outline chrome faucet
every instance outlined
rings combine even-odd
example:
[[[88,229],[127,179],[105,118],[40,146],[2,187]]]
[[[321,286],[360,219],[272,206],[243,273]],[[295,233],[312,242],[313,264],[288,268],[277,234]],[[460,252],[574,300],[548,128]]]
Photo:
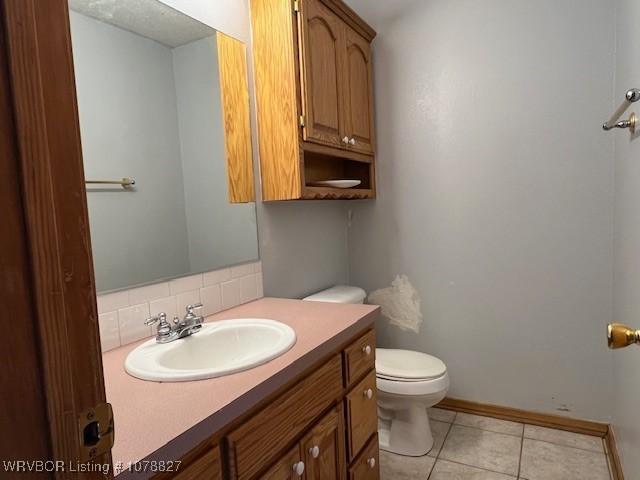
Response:
[[[204,317],[195,315],[194,311],[203,307],[202,303],[195,304],[186,305],[186,315],[181,322],[177,317],[173,320],[175,324],[174,331],[178,334],[178,338],[183,338],[193,334],[200,330],[204,321]]]
[[[158,324],[157,329],[156,342],[163,344],[192,335],[201,329],[204,318],[195,314],[194,311],[203,307],[202,303],[193,304],[187,305],[185,317],[181,320],[176,316],[173,321],[173,326],[168,322],[166,313],[162,312],[155,316],[146,319],[145,325],[149,325]]]

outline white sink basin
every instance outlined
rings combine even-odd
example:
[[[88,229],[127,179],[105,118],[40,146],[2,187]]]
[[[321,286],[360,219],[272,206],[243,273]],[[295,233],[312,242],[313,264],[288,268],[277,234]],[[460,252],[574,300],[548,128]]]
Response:
[[[165,344],[156,343],[155,338],[142,344],[129,353],[125,362],[125,369],[130,375],[145,380],[164,382],[175,382],[207,379],[231,374],[261,365],[281,355],[290,349],[297,342],[294,330],[287,325],[273,320],[263,319],[233,319],[204,324],[198,332],[188,337]]]

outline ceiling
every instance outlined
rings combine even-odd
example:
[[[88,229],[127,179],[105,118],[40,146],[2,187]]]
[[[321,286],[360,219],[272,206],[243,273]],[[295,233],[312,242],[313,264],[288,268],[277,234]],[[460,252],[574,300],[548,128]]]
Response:
[[[383,23],[401,15],[409,10],[413,4],[424,0],[345,0],[348,5],[353,9],[366,21],[371,24],[374,28],[378,28]]]
[[[156,41],[172,48],[214,35],[215,30],[157,0],[69,0],[70,9],[79,13]]]

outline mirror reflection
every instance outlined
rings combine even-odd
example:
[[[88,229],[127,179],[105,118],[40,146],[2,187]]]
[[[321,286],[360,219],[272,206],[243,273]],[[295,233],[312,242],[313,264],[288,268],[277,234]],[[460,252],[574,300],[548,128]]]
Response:
[[[238,121],[225,103],[220,83],[226,68],[246,73],[246,65],[223,65],[218,59],[221,33],[155,0],[119,0],[105,3],[88,0],[70,0],[71,28],[85,174],[87,182],[112,182],[116,183],[86,183],[97,289],[100,293],[219,268],[258,259],[255,206],[250,195],[236,204],[230,188],[235,184],[230,173],[229,145],[224,146],[229,130],[248,120],[248,104],[242,106]],[[242,151],[249,163],[243,167],[251,173],[250,137],[247,133]],[[246,90],[239,98],[248,101]]]

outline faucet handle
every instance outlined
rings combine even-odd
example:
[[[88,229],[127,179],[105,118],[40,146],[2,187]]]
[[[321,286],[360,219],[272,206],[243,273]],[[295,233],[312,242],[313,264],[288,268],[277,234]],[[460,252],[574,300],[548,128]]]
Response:
[[[167,317],[166,313],[162,312],[154,316],[150,317],[145,320],[144,324],[150,326],[148,325],[152,325],[156,323],[160,323],[161,324],[166,322]]]
[[[193,315],[195,310],[199,309],[203,307],[203,304],[201,303],[197,303],[195,304],[190,304],[186,306],[186,311],[187,315]]]

